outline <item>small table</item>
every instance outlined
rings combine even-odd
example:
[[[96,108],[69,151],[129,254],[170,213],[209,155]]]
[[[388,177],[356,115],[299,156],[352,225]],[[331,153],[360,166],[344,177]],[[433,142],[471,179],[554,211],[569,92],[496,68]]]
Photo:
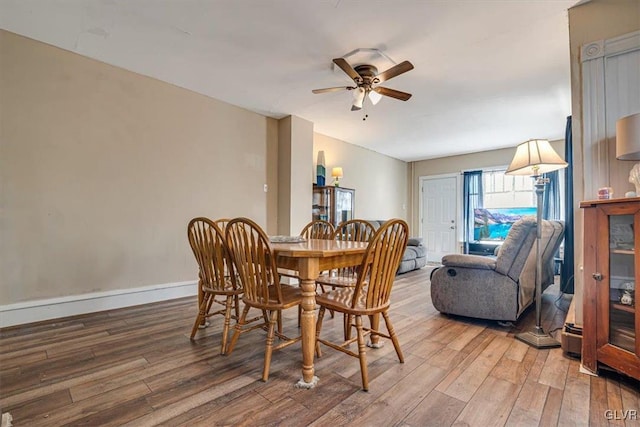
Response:
[[[301,326],[303,362],[302,367],[302,378],[296,385],[302,388],[313,388],[319,379],[314,375],[314,363],[316,324],[315,314],[316,300],[316,286],[315,281],[321,271],[360,264],[368,244],[364,242],[352,242],[332,240],[310,239],[304,242],[292,243],[270,243],[276,258],[277,267],[298,271],[302,293],[302,301]]]

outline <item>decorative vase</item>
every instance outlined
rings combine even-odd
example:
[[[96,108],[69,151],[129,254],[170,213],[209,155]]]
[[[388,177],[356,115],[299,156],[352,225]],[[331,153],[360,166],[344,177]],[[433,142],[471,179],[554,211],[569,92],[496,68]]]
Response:
[[[319,151],[317,157],[316,175],[317,181],[317,185],[319,186],[323,186],[325,185],[325,181],[326,171],[325,162],[324,151]]]

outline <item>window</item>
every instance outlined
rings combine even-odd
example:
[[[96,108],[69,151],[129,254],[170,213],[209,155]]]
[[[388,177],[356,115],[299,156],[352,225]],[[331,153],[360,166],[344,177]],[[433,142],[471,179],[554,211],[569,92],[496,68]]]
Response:
[[[525,207],[535,207],[536,204],[533,178],[527,176],[505,175],[506,169],[483,171],[483,207],[490,208]]]

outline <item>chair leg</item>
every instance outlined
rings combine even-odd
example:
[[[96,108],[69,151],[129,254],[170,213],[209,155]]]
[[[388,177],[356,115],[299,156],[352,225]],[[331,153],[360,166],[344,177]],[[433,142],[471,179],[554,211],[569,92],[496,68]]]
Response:
[[[347,341],[352,338],[351,337],[351,327],[352,319],[351,315],[349,315],[345,313],[344,316],[343,320],[344,324],[344,340]]]
[[[391,323],[388,313],[385,310],[382,314],[390,336],[395,349],[399,359],[400,363],[404,363],[404,357],[400,347],[398,339],[394,329]]]
[[[233,300],[233,295],[228,295],[226,301],[224,321],[222,336],[222,340],[220,354],[225,354],[226,350],[227,338],[230,325],[231,312],[232,308]]]
[[[236,319],[237,321],[240,317],[239,304],[239,295],[235,294],[234,297],[235,313]]]
[[[316,355],[317,357],[321,357],[322,355],[319,343],[319,338],[323,320],[325,312],[325,307],[321,306],[319,310],[318,317],[316,325],[316,332],[315,349]]]
[[[201,324],[203,324],[203,321],[206,321],[206,311],[207,303],[208,299],[212,298],[211,294],[205,293],[202,297],[199,307],[198,314],[191,332],[190,338],[192,341],[194,337]]]
[[[366,358],[366,344],[364,338],[362,318],[359,314],[355,318],[357,332],[358,352],[360,364],[362,380],[363,388],[366,391],[368,391],[368,374]]]
[[[245,324],[247,315],[250,308],[246,303],[240,318],[237,322],[235,326],[235,331],[230,343],[227,349],[225,354],[230,355],[232,352],[236,344],[240,334],[242,333],[242,326]]]
[[[275,330],[276,323],[279,323],[278,320],[280,312],[276,310],[269,312],[269,324],[265,350],[264,365],[262,380],[265,382],[268,380],[271,360]]]

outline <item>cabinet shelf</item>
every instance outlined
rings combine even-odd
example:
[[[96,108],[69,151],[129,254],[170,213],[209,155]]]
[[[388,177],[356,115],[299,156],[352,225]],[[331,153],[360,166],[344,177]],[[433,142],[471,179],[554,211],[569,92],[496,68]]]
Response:
[[[618,303],[612,303],[611,306],[614,309],[630,313],[635,313],[635,307]]]
[[[634,255],[635,253],[635,251],[631,249],[632,250],[626,249],[611,249],[611,253],[617,254],[630,255]]]

